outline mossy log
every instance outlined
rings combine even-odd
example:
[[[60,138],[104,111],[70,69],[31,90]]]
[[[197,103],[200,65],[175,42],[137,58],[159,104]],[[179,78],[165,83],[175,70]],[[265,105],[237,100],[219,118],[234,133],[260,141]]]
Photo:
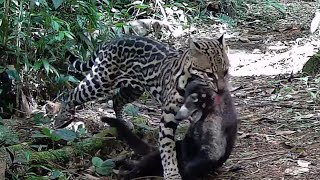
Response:
[[[315,76],[319,74],[320,74],[320,51],[317,52],[317,53],[310,57],[310,58],[304,65],[302,69],[302,72],[308,74],[306,75]]]
[[[93,154],[97,151],[106,147],[115,146],[117,145],[117,141],[111,140],[107,140],[105,136],[106,134],[110,137],[116,137],[116,131],[112,128],[103,131],[99,133],[93,137],[85,139],[79,142],[74,142],[69,145],[65,146],[60,149],[52,150],[37,152],[32,149],[28,143],[23,143],[7,147],[7,149],[11,151],[14,154],[15,158],[18,157],[24,158],[23,153],[29,151],[30,153],[30,163],[37,164],[49,162],[61,163],[68,162],[71,158],[76,156],[89,154]],[[9,158],[9,154],[4,148],[0,148],[0,158],[6,158],[10,162]]]
[[[41,164],[49,162],[58,163],[65,163],[74,157],[84,155],[94,155],[97,151],[106,149],[107,150],[114,149],[120,146],[121,141],[116,141],[117,133],[116,129],[112,128],[107,128],[94,136],[86,139],[81,140],[78,142],[73,142],[65,146],[60,149],[51,149],[47,151],[42,151],[38,152],[33,150],[29,143],[23,143],[7,147],[14,155],[16,159],[17,157],[25,159],[24,152],[30,151],[30,157],[29,162],[33,164]],[[150,138],[154,138],[155,132],[158,132],[158,129],[145,131],[144,132],[144,128],[135,128],[134,133],[144,137]],[[0,148],[0,160],[6,159],[8,164],[10,161],[9,154],[4,148]]]

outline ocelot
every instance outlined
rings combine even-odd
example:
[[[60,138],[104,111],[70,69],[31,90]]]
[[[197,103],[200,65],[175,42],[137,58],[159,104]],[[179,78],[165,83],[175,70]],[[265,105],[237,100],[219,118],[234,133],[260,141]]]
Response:
[[[145,37],[133,36],[124,36],[102,44],[97,49],[92,55],[89,61],[83,63],[75,56],[67,51],[66,56],[75,66],[75,68],[81,71],[90,71],[77,87],[67,94],[64,100],[64,106],[61,107],[60,113],[56,115],[56,119],[63,118],[69,108],[100,97],[104,97],[108,94],[113,94],[113,105],[117,118],[122,118],[121,112],[125,104],[132,102],[141,96],[145,90],[150,93],[151,97],[159,103],[162,107],[162,114],[160,123],[159,144],[165,179],[181,179],[178,168],[177,163],[175,143],[175,132],[179,122],[175,120],[175,115],[183,103],[185,90],[186,85],[195,77],[209,77],[214,85],[214,91],[219,94],[223,91],[227,83],[226,75],[228,74],[229,64],[229,60],[227,56],[223,35],[218,38],[197,38],[189,40],[189,47],[182,52],[172,48],[170,48],[159,42]]]

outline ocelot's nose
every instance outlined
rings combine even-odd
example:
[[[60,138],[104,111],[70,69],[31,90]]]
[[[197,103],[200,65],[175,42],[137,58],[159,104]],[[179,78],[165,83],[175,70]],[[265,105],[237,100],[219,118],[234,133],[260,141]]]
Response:
[[[224,81],[219,79],[217,83],[217,93],[221,95],[221,93],[222,95],[225,90],[225,82]]]
[[[223,89],[218,89],[217,92],[218,95],[222,95],[223,94],[225,90]]]

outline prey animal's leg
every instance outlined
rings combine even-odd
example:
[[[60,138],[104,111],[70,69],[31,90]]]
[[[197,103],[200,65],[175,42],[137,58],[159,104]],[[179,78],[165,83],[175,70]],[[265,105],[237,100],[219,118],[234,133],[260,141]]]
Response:
[[[118,136],[120,139],[124,140],[135,153],[141,155],[146,155],[154,150],[155,150],[154,147],[151,146],[145,142],[135,134],[134,133],[134,132],[129,129],[123,120],[117,118],[107,117],[101,117],[101,121],[108,124],[111,128],[112,127],[116,128]]]
[[[198,178],[207,174],[212,168],[212,161],[208,160],[208,158],[200,155],[198,155],[196,156],[187,162],[183,168],[183,173],[182,171],[183,177],[183,179],[188,180],[192,180]]]

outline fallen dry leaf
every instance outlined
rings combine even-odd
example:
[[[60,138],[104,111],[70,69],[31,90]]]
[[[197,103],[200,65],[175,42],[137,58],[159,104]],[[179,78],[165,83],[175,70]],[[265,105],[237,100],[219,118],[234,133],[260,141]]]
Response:
[[[285,170],[285,174],[288,175],[296,176],[296,175],[304,173],[309,172],[309,168],[301,167],[290,167],[292,168],[288,168]]]
[[[315,16],[312,21],[310,27],[311,25],[310,30],[312,34],[318,29],[320,21],[320,13],[319,9],[315,12]]]
[[[300,167],[302,167],[307,168],[311,163],[307,161],[303,160],[298,160],[297,162]]]
[[[278,135],[289,135],[294,133],[297,131],[293,131],[287,130],[289,131],[276,131],[275,134]]]

